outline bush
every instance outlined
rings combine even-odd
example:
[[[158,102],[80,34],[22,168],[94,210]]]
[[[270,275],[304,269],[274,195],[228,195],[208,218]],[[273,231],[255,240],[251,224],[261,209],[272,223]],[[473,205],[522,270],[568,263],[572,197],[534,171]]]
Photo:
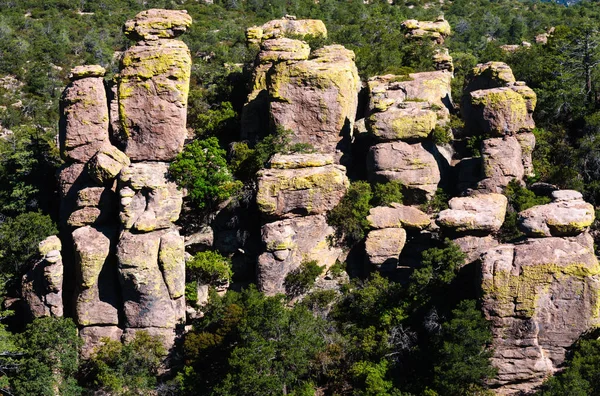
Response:
[[[193,258],[186,263],[186,267],[187,279],[205,284],[218,285],[226,283],[230,281],[232,276],[231,263],[230,259],[223,256],[220,253],[213,251],[198,252]]]
[[[26,271],[28,266],[38,253],[38,244],[47,237],[59,233],[56,227],[49,216],[36,212],[30,212],[21,214],[14,218],[8,218],[5,222],[0,225],[0,267],[4,273],[14,275],[18,275]]]
[[[437,124],[431,134],[431,137],[433,141],[436,145],[444,145],[448,144],[452,141],[453,137],[451,131],[448,129],[444,127],[438,125]]]
[[[372,195],[371,186],[366,182],[362,181],[358,181],[351,184],[348,190],[342,199],[328,214],[327,219],[328,223],[336,229],[336,238],[345,241],[348,246],[350,246],[364,238],[365,231],[370,227],[366,219],[369,213]]]
[[[289,296],[294,297],[301,295],[309,291],[314,284],[316,279],[323,271],[323,267],[319,266],[317,261],[314,260],[302,262],[299,268],[287,274],[284,284],[285,286],[286,292]]]
[[[189,198],[201,209],[212,206],[227,199],[238,191],[241,187],[241,183],[234,180],[228,169],[225,157],[227,152],[220,148],[218,140],[214,137],[203,140],[196,140],[186,146],[171,164],[169,171],[179,186],[187,189]]]
[[[378,206],[388,206],[392,203],[397,203],[402,204],[403,196],[402,192],[403,186],[401,182],[397,181],[389,181],[391,182],[375,184],[374,188],[373,197],[371,200],[371,205],[375,207]]]
[[[446,192],[442,189],[438,188],[433,198],[425,203],[426,204],[421,205],[421,209],[428,214],[437,213],[448,208],[448,202],[450,198]]]
[[[104,344],[97,349],[89,364],[93,379],[92,382],[98,390],[108,392],[113,395],[137,395],[148,394],[153,391],[157,383],[156,378],[163,359],[166,355],[166,351],[159,336],[151,336],[145,331],[138,331],[130,342],[124,345],[120,342],[111,340],[107,338],[103,339]]]

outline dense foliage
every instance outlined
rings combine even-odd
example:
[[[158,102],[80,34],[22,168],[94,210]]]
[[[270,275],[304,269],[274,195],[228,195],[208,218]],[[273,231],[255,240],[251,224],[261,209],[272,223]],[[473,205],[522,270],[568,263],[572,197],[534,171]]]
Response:
[[[310,147],[289,145],[289,131],[266,131],[257,141],[238,141],[241,113],[250,77],[248,66],[257,53],[245,45],[244,28],[287,14],[324,20],[329,32],[328,41],[342,44],[355,51],[357,67],[363,79],[379,74],[430,70],[433,45],[410,44],[399,27],[403,19],[431,19],[443,13],[455,32],[446,42],[456,66],[452,95],[458,103],[467,71],[477,63],[499,59],[508,63],[519,80],[523,80],[537,92],[535,174],[532,179],[582,191],[590,202],[600,204],[600,34],[600,2],[584,1],[568,7],[551,2],[504,0],[427,2],[420,0],[400,2],[349,0],[215,0],[214,5],[194,0],[0,0],[0,267],[2,280],[18,279],[32,261],[39,241],[56,232],[57,201],[54,174],[61,164],[55,143],[58,127],[58,102],[71,67],[80,64],[102,64],[112,76],[119,69],[113,53],[130,45],[120,32],[123,22],[145,8],[187,8],[195,23],[183,39],[189,46],[194,60],[189,100],[188,125],[195,137],[171,168],[172,176],[187,190],[193,207],[208,211],[237,192],[243,182],[251,192],[256,174],[275,152],[310,152]],[[442,244],[426,251],[406,286],[378,274],[350,281],[339,293],[329,290],[312,292],[292,307],[284,296],[265,297],[252,286],[220,297],[213,291],[203,317],[196,320],[183,345],[183,367],[174,366],[173,378],[156,379],[164,352],[155,339],[143,333],[126,346],[107,341],[92,361],[82,364],[77,357],[78,341],[75,325],[68,319],[39,319],[17,335],[0,326],[0,388],[15,395],[80,394],[85,390],[137,394],[180,392],[184,394],[249,395],[285,394],[428,395],[471,395],[485,391],[485,380],[494,374],[488,362],[490,333],[475,300],[478,296],[458,275],[463,256],[454,244]],[[368,228],[366,217],[371,207],[406,201],[399,183],[375,184],[355,179],[341,203],[328,214],[328,221],[350,248],[363,239]],[[543,394],[597,394],[597,341],[583,341],[576,349],[566,372],[549,382]],[[221,283],[231,279],[231,262],[217,252],[204,252],[188,262],[188,294],[194,295],[196,282]],[[546,201],[526,188],[512,184],[507,190],[509,212],[500,237],[506,241],[521,237],[516,224],[516,212]],[[320,268],[316,262],[290,276],[290,295],[306,293]],[[441,190],[422,207],[431,214],[444,208],[450,196]],[[533,47],[510,53],[500,50],[501,44],[519,44],[526,39]],[[535,44],[535,36],[552,27],[556,28],[545,45]],[[433,136],[439,144],[448,143],[448,130],[436,129]],[[473,155],[478,155],[480,140],[474,138],[465,143]],[[462,122],[454,113],[449,127],[458,133]]]

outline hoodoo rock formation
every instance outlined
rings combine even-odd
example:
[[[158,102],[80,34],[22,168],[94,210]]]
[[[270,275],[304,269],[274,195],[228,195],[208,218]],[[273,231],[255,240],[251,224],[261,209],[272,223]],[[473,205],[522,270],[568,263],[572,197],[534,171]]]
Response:
[[[594,208],[578,191],[558,190],[549,193],[552,202],[511,214],[524,234],[508,243],[501,239],[508,211],[513,210],[505,193],[516,183],[523,186],[533,170],[535,92],[515,78],[509,66],[498,61],[478,65],[468,74],[460,107],[466,128],[453,137],[449,119],[457,112],[451,98],[452,58],[443,47],[433,55],[437,70],[403,75],[385,75],[368,78],[364,98],[353,52],[338,44],[312,49],[304,39],[328,36],[323,21],[280,19],[246,30],[247,43],[259,49],[242,115],[241,136],[251,146],[267,133],[287,133],[292,147],[272,156],[265,168],[257,172],[251,225],[221,219],[227,208],[211,214],[213,222],[185,240],[174,223],[179,219],[185,193],[168,177],[169,164],[181,150],[187,137],[186,116],[192,57],[186,45],[177,39],[193,22],[185,11],[147,10],[125,23],[125,35],[136,41],[122,56],[120,71],[111,85],[104,82],[105,70],[99,66],[76,66],[61,99],[60,150],[65,163],[58,173],[61,235],[47,238],[39,246],[39,259],[22,280],[21,293],[31,316],[73,316],[84,341],[83,355],[88,357],[104,337],[128,341],[141,329],[162,337],[166,346],[173,346],[178,325],[185,321],[185,248],[195,244],[199,251],[212,247],[233,256],[243,250],[235,241],[253,232],[254,253],[246,255],[260,290],[269,296],[286,292],[286,276],[311,260],[326,269],[354,254],[361,267],[384,272],[411,271],[420,264],[421,252],[448,237],[467,255],[461,270],[479,274],[478,283],[483,312],[492,329],[493,364],[499,372],[490,385],[498,395],[533,391],[549,376],[561,369],[567,351],[583,333],[600,324],[600,269],[589,228],[595,220]],[[400,182],[405,203],[394,202],[371,208],[365,224],[366,237],[349,252],[336,241],[336,230],[327,223],[328,213],[340,203],[350,187],[348,167],[372,183]],[[451,33],[448,22],[441,18],[433,22],[405,21],[403,25],[410,38],[440,42]],[[465,138],[481,138],[480,157],[465,157]],[[455,195],[439,213],[426,204],[435,198],[439,205],[441,187]],[[361,162],[350,160],[351,148],[364,143]]]
[[[98,66],[83,66],[74,68],[71,74],[72,81],[62,97],[61,150],[66,163],[59,175],[61,199],[61,217],[65,236],[63,244],[70,243],[77,279],[75,287],[74,316],[85,344],[83,353],[87,356],[103,336],[115,339],[127,338],[140,329],[162,336],[167,347],[174,342],[176,325],[185,319],[185,285],[184,242],[173,222],[177,220],[181,211],[183,194],[167,176],[169,163],[182,149],[186,136],[186,112],[191,63],[190,52],[184,43],[174,39],[190,26],[192,18],[183,11],[147,10],[125,24],[125,34],[138,42],[123,54],[120,73],[116,78],[116,94],[107,91],[103,80],[104,69]],[[60,312],[52,306],[53,294],[60,291],[60,284],[52,281],[57,270],[46,264],[44,270],[48,275],[44,284],[47,290],[43,303],[29,304],[43,309],[47,305],[53,315]],[[45,253],[45,262],[58,258],[53,265],[60,264],[59,248]]]

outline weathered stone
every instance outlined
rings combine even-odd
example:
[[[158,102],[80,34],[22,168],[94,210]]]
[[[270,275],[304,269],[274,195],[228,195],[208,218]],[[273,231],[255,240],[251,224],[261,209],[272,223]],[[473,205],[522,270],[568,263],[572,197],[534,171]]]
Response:
[[[482,268],[483,310],[486,317],[491,323],[493,336],[492,349],[494,354],[490,362],[499,370],[492,384],[500,394],[506,394],[530,391],[541,384],[546,377],[556,372],[564,361],[565,353],[581,335],[598,324],[600,281],[600,267],[594,253],[592,238],[587,233],[577,237],[532,239],[518,245],[501,245],[486,252],[482,257]]]
[[[185,317],[185,306],[180,313],[179,303],[171,299],[165,280],[159,266],[159,255],[161,239],[169,230],[138,234],[133,234],[127,231],[123,232],[117,246],[117,255],[124,306],[125,327],[139,328],[152,327],[166,328],[173,329],[178,322]]]
[[[109,138],[108,125],[109,120],[107,98],[102,77],[88,77],[72,81],[64,91],[61,98],[60,109],[61,117],[60,121],[59,136],[61,154],[64,159],[75,162],[85,163],[92,157],[101,146],[107,143]]]
[[[508,183],[514,179],[521,182],[525,173],[522,159],[523,155],[521,146],[516,138],[512,136],[507,136],[502,138],[485,139],[482,144],[483,175],[485,179],[480,184],[480,189],[488,192],[501,193],[503,189]]]
[[[436,41],[441,44],[443,43],[445,38],[451,34],[451,28],[449,23],[445,20],[443,16],[440,16],[434,21],[405,20],[402,24],[402,28],[407,32],[407,37],[414,38],[428,38]]]
[[[304,19],[306,20],[283,19],[271,20],[260,27],[255,26],[247,29],[246,36],[248,42],[254,44],[260,43],[262,40],[266,40],[274,38],[294,37],[295,38],[306,38],[310,37],[315,38],[327,38],[327,30],[324,23],[320,20]]]
[[[79,79],[91,77],[104,77],[106,70],[102,66],[98,65],[84,65],[80,66],[77,66],[71,69],[71,71],[68,78],[72,81]]]
[[[122,60],[122,69],[119,77],[118,96],[121,137],[125,153],[132,161],[142,161],[146,160],[163,161],[172,160],[182,149],[187,135],[186,124],[186,115],[191,67],[191,56],[186,44],[177,40],[166,39],[132,46],[124,54]]]
[[[453,74],[454,69],[453,58],[451,57],[447,48],[442,48],[434,50],[433,60],[436,70],[446,70]]]
[[[395,269],[398,263],[400,254],[406,242],[406,231],[401,228],[385,228],[370,231],[365,242],[365,250],[367,259],[371,265],[382,267],[382,269]]]
[[[74,257],[78,275],[78,279],[76,303],[76,315],[77,323],[82,326],[99,325],[119,325],[119,316],[118,311],[120,306],[116,284],[116,266],[111,254],[111,241],[116,237],[116,229],[105,228],[100,229],[87,226],[79,228],[73,232]]]
[[[182,205],[183,193],[174,182],[169,180],[167,175],[169,163],[161,162],[147,162],[143,163],[134,163],[122,170],[119,176],[121,207],[120,219],[125,228],[143,232],[170,227],[179,217]]]
[[[64,200],[70,196],[75,197],[78,191],[86,184],[91,181],[85,168],[85,164],[79,163],[75,163],[64,166],[59,169],[57,178],[58,180],[58,190],[61,200]]]
[[[102,212],[99,208],[93,207],[84,207],[73,212],[69,217],[67,221],[67,224],[72,227],[82,227],[88,225],[97,225],[102,223]],[[103,217],[106,218],[106,216]]]
[[[465,94],[478,90],[504,87],[516,81],[511,68],[505,62],[489,62],[476,65],[469,73],[466,78],[466,82],[464,90]]]
[[[103,339],[107,338],[113,341],[120,341],[123,333],[123,330],[116,326],[90,326],[82,328],[79,332],[79,337],[82,339],[83,343],[80,354],[83,359],[88,359],[94,355],[94,354],[100,346],[104,345]]]
[[[117,206],[116,194],[112,189],[101,187],[88,187],[78,191],[76,204],[77,208],[94,207],[105,209],[112,212]]]
[[[436,221],[440,226],[452,229],[459,232],[470,231],[497,232],[501,227],[504,221],[508,200],[504,195],[492,193],[490,194],[483,194],[467,197],[458,197],[452,198],[449,202],[449,208],[440,212]]]
[[[264,41],[261,46],[261,51],[258,55],[258,62],[264,64],[272,62],[308,60],[310,52],[310,48],[308,44],[299,40],[284,38],[277,38]]]
[[[326,269],[333,265],[343,252],[340,248],[330,245],[329,240],[334,233],[334,229],[328,225],[324,215],[316,215],[282,220],[262,226],[262,237],[266,252],[259,257],[258,264],[258,281],[259,289],[269,295],[285,292],[284,283],[285,278],[288,273],[298,268],[303,261],[316,260],[320,266],[324,266]]]
[[[382,206],[370,209],[367,219],[371,227],[376,229],[393,228],[406,228],[422,230],[430,226],[431,220],[428,215],[416,208],[411,206],[406,206],[392,202],[391,207]]]
[[[490,89],[474,91],[470,93],[470,108],[465,117],[465,122],[468,129],[481,131],[489,136],[501,136],[518,132],[524,132],[532,130],[535,126],[532,116],[532,112],[528,110],[528,102],[519,92],[507,87]]]
[[[124,26],[124,32],[127,37],[134,40],[153,40],[177,37],[185,32],[192,24],[192,19],[185,10],[148,9],[139,13],[134,18],[127,21]]]
[[[313,52],[310,59],[289,64],[281,63],[275,65],[268,76],[267,84],[270,101],[270,112],[274,126],[295,131],[291,138],[291,143],[301,143],[311,145],[315,150],[325,153],[334,153],[338,150],[344,150],[342,139],[349,138],[356,115],[360,85],[360,80],[354,60],[354,53],[339,45],[331,45]]]
[[[88,174],[99,184],[103,185],[111,183],[118,175],[122,168],[130,165],[130,160],[125,154],[112,145],[105,145],[90,159],[87,165]]]
[[[41,257],[45,257],[49,253],[53,251],[58,251],[60,252],[62,248],[62,244],[58,236],[53,235],[48,237],[42,241],[38,245],[38,251]]]
[[[543,205],[537,205],[519,213],[518,221],[520,229],[529,236],[535,237],[564,236],[575,236],[585,231],[593,222],[595,218],[595,213],[594,206],[586,202],[581,198],[581,194],[575,191],[563,190],[563,192],[559,191],[555,191],[552,195],[558,198],[553,202]]]
[[[350,185],[343,166],[335,165],[325,165],[327,166],[293,169],[265,169],[258,173],[258,184],[257,203],[262,213],[270,217],[294,217],[300,215],[320,214],[332,209],[341,199]],[[290,161],[295,162],[297,157],[293,157]],[[305,162],[310,159],[300,161]]]
[[[185,253],[184,238],[180,236],[178,230],[173,230],[161,236],[158,260],[160,268],[171,298],[176,299],[182,297],[185,292]]]
[[[458,245],[462,252],[466,255],[464,265],[470,264],[478,260],[483,253],[488,251],[492,248],[498,246],[499,242],[491,235],[483,236],[464,235],[453,239],[451,241]]]
[[[410,144],[398,141],[399,142],[381,143],[371,147],[367,160],[367,167],[370,179],[377,182],[399,181],[408,188],[421,191],[431,198],[435,192],[441,179],[440,172],[436,159],[433,154],[429,151],[420,143],[414,144]]]
[[[315,154],[276,154],[269,160],[268,167],[274,169],[293,169],[313,167],[320,167],[334,164],[334,159],[332,155],[314,153]]]
[[[436,113],[427,102],[410,102],[406,101],[388,108],[386,111],[373,113],[367,120],[366,124],[371,133],[381,141],[398,140],[415,140],[427,138],[436,125],[437,121],[437,117]]]
[[[206,226],[202,228],[198,231],[193,234],[186,236],[184,244],[186,248],[193,252],[207,250],[213,247],[214,239],[214,233],[211,227]]]
[[[524,175],[530,177],[535,175],[533,164],[532,154],[535,147],[536,139],[534,133],[520,133],[516,135],[517,140],[521,146],[522,154],[522,160],[524,171]]]

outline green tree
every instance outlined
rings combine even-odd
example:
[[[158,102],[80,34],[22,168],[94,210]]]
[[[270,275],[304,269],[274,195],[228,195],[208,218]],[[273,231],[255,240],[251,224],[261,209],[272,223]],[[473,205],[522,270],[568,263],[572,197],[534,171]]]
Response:
[[[336,235],[338,239],[343,240],[350,246],[364,238],[365,232],[368,229],[369,225],[366,219],[369,213],[372,196],[371,186],[366,182],[358,181],[351,184],[347,192],[338,204],[328,213],[327,218],[328,224],[336,228]]]
[[[234,180],[227,166],[225,150],[220,148],[218,140],[214,137],[203,140],[196,140],[186,146],[171,164],[169,170],[178,185],[188,190],[188,195],[199,209],[209,208],[233,195],[239,190],[241,183]]]

